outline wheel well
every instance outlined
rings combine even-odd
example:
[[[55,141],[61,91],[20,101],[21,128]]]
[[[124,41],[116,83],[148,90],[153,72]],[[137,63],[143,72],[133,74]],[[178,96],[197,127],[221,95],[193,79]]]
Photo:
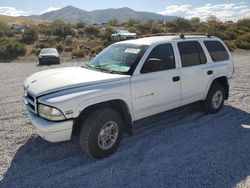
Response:
[[[132,118],[129,109],[127,105],[124,101],[120,100],[116,99],[118,100],[112,100],[99,103],[92,105],[84,109],[80,114],[74,121],[73,128],[73,132],[71,132],[75,135],[79,134],[81,128],[82,122],[84,122],[87,116],[90,114],[98,108],[111,108],[119,112],[124,121],[125,125],[124,129],[127,134],[132,135]]]
[[[225,75],[224,77],[219,77],[215,79],[211,85],[216,82],[220,84],[224,87],[225,91],[225,100],[227,100],[229,96],[229,86],[228,79]]]

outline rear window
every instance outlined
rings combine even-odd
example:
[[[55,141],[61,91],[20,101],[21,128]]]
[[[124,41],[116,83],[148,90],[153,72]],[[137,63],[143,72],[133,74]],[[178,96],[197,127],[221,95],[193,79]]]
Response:
[[[226,49],[222,43],[218,41],[204,41],[204,43],[213,61],[215,62],[227,60],[229,59],[229,55]]]
[[[186,42],[178,42],[178,48],[180,53],[182,65],[182,67],[186,67],[198,65],[203,64],[205,64],[207,60],[206,59],[205,55],[201,46],[198,41],[188,41]]]

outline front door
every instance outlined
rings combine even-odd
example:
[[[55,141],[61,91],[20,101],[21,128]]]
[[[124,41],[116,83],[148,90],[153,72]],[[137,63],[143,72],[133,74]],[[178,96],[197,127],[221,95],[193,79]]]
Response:
[[[172,44],[160,44],[152,49],[144,64],[141,69],[140,74],[133,75],[131,79],[131,90],[134,113],[135,120],[141,119],[145,117],[165,111],[176,107],[180,105],[181,96],[180,93],[181,80],[180,79],[180,69],[176,69],[175,59]]]

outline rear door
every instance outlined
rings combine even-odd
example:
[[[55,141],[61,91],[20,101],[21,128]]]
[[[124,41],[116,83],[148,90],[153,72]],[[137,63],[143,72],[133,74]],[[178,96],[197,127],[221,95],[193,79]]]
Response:
[[[197,101],[202,99],[207,85],[211,76],[212,76],[213,72],[211,69],[210,71],[211,65],[207,64],[207,59],[203,50],[200,43],[197,41],[180,41],[182,42],[177,42],[177,46],[179,51],[180,59],[182,68],[181,69],[181,94],[182,98],[181,103],[183,105]]]
[[[180,105],[180,98],[181,100],[180,91],[180,68],[176,69],[176,63],[173,48],[171,43],[164,44],[160,44],[154,47],[146,59],[139,73],[132,76],[131,81],[131,93],[134,111],[135,119],[136,120],[155,114],[162,112]]]

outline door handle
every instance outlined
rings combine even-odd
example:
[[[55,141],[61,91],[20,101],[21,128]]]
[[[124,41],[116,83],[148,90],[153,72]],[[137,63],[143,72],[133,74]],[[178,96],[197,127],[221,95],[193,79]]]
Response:
[[[214,73],[212,72],[214,71],[211,70],[207,71],[208,76],[209,75],[212,75]]]
[[[176,76],[172,78],[173,82],[176,82],[180,80],[180,77],[178,76]]]

